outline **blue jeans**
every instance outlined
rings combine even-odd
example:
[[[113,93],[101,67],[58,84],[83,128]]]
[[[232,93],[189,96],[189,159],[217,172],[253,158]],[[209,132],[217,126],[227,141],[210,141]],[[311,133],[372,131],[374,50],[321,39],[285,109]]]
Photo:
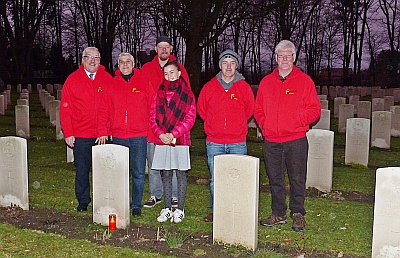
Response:
[[[272,201],[271,205],[272,213],[278,216],[282,216],[286,215],[287,206],[286,203],[285,174],[286,170],[287,172],[290,184],[290,197],[289,202],[290,216],[294,213],[300,213],[305,215],[306,211],[304,207],[307,170],[308,148],[308,142],[306,137],[304,137],[299,139],[287,142],[280,143],[272,142],[265,140],[263,144],[263,151],[271,192]]]
[[[158,199],[161,199],[163,195],[163,184],[160,172],[161,171],[157,170],[151,169],[152,164],[154,155],[155,148],[155,144],[151,142],[147,142],[147,156],[148,166],[149,188],[150,196],[154,196]],[[177,181],[176,172],[173,173],[172,184],[172,194],[173,198],[178,196],[177,191]]]
[[[96,145],[95,142],[96,138],[75,138],[74,148],[73,146],[74,163],[76,172],[75,177],[75,194],[77,199],[80,204],[88,204],[91,202],[90,193],[90,187],[89,172],[91,168],[92,164],[92,147]]]
[[[207,141],[206,142],[206,150],[207,152],[208,164],[210,172],[210,204],[211,210],[213,210],[213,206],[214,186],[214,157],[219,155],[226,154],[241,154],[246,155],[247,153],[247,147],[246,142],[242,142],[231,144],[219,144]]]
[[[128,147],[130,156],[130,165],[132,173],[132,200],[130,206],[131,209],[142,209],[142,201],[144,184],[145,176],[146,156],[147,148],[147,137],[121,138],[117,138],[113,137],[113,143],[116,144]]]

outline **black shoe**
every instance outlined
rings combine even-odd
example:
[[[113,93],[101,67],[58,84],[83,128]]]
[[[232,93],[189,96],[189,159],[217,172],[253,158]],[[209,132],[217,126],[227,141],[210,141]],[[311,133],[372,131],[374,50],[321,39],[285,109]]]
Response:
[[[149,208],[153,207],[158,204],[161,203],[161,199],[156,198],[155,196],[151,196],[149,200],[145,203],[144,204],[143,206],[147,208]]]
[[[79,205],[77,207],[77,211],[80,212],[87,211],[88,204],[83,203],[79,203]]]
[[[141,216],[141,209],[135,208],[133,209],[132,210],[132,215],[135,216]]]

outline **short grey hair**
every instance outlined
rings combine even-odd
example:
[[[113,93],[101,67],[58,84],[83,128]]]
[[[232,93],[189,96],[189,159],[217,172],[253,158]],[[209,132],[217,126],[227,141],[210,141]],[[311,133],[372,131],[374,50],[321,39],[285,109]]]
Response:
[[[100,50],[99,52],[98,48],[94,47],[88,47],[84,49],[82,55],[82,57],[87,55],[87,52],[90,50],[97,51],[99,54],[99,58],[100,56]]]
[[[275,50],[275,54],[278,54],[278,51],[284,49],[291,49],[292,53],[292,54],[296,55],[296,48],[294,44],[292,42],[288,40],[283,40],[281,41],[276,45]]]
[[[127,52],[123,52],[121,53],[120,53],[118,57],[118,62],[122,57],[126,56],[130,56],[129,57],[133,64],[134,64],[135,60],[134,62],[134,57],[132,56],[133,55]]]

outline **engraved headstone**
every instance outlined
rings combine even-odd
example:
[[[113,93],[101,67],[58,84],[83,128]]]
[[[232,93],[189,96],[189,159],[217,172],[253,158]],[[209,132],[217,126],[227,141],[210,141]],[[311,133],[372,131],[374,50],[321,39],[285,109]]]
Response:
[[[28,99],[17,99],[17,105],[24,105],[29,106],[29,103]]]
[[[327,100],[320,100],[321,108],[324,109],[329,109],[328,105],[329,107],[329,101]]]
[[[383,168],[378,168],[376,172],[375,192],[374,211],[372,245],[372,258],[379,257],[399,257],[400,253],[400,223],[398,223],[398,215],[400,211],[400,191],[399,187],[400,183],[400,167],[387,167]],[[391,248],[392,252],[388,253]]]
[[[55,127],[56,125],[56,113],[57,107],[58,109],[60,105],[60,101],[58,100],[54,100],[49,102],[49,116],[50,124]]]
[[[4,99],[4,95],[0,95],[0,115],[4,115],[5,113],[5,106]]]
[[[16,131],[16,135],[21,137],[24,138],[29,139],[30,137],[30,129],[29,110],[29,106],[23,105],[16,105],[15,107],[15,111]]]
[[[354,116],[354,105],[350,104],[343,104],[339,106],[339,113],[338,128],[338,132],[341,133],[345,133],[346,129],[347,121],[348,118],[353,118]]]
[[[360,164],[368,167],[369,150],[370,130],[370,120],[363,118],[351,118],[347,120],[346,134],[345,155],[345,164]]]
[[[334,117],[337,118],[339,117],[339,106],[343,104],[346,104],[346,98],[342,97],[336,97],[334,100]]]
[[[359,118],[363,118],[370,119],[371,117],[371,102],[369,101],[359,101],[358,105],[358,109],[357,116]]]
[[[384,96],[384,111],[390,111],[390,107],[393,106],[394,106],[394,96]]]
[[[29,210],[28,185],[28,173],[27,150],[27,143],[26,139],[10,136],[5,137],[0,137],[0,206],[5,207],[15,205],[20,207],[24,210]]]
[[[392,106],[390,107],[391,115],[391,136],[396,137],[400,137],[400,106]]]
[[[92,147],[93,155],[92,153],[93,173],[92,179],[93,183],[93,222],[108,226],[109,218],[109,214],[116,214],[116,227],[123,229],[130,225],[129,192],[129,148],[120,145],[112,144],[105,144]]]
[[[360,96],[356,95],[353,95],[349,96],[349,104],[350,104],[354,105],[354,113],[355,115],[358,114],[358,110],[359,100]]]
[[[371,141],[371,147],[376,147],[380,148],[389,149],[390,148],[391,128],[391,112],[389,111],[374,111],[376,112],[372,112],[372,118]]]
[[[330,130],[330,110],[326,109],[321,109],[321,115],[318,122],[313,126],[312,125],[312,129],[317,129]]]
[[[309,144],[308,156],[307,169],[307,177],[306,186],[307,188],[312,187],[316,188],[321,191],[326,192],[330,192],[332,187],[333,159],[334,133],[333,131],[324,130],[316,129],[312,129],[307,132],[307,137]]]
[[[377,111],[385,111],[384,98],[372,98],[372,112]]]
[[[228,154],[215,156],[214,191],[214,206],[213,229],[213,242],[221,242],[234,245],[241,245],[249,249],[256,250],[258,242],[258,209],[259,187],[259,158],[243,155]]]

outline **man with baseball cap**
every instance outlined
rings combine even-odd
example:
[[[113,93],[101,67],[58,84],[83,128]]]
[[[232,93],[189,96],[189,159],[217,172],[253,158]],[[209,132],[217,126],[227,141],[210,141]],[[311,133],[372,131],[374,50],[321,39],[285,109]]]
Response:
[[[165,35],[161,35],[156,40],[155,50],[157,54],[153,60],[143,65],[141,69],[143,75],[149,79],[154,89],[154,92],[157,93],[159,87],[164,79],[163,67],[167,63],[177,59],[172,53],[173,48],[171,39]],[[150,198],[143,206],[149,208],[161,203],[161,199],[163,195],[162,181],[160,171],[151,169],[154,154],[156,137],[150,128],[148,135],[147,152],[148,170]],[[172,203],[173,207],[177,207],[177,179],[175,175],[173,177],[173,188],[172,193],[173,199]],[[182,64],[178,63],[182,76],[190,87],[189,77],[186,70]]]
[[[209,170],[210,170],[210,201],[211,213],[204,218],[204,222],[213,222],[213,208],[214,184],[213,180],[214,176],[214,157],[218,155],[227,154],[247,154],[246,136],[248,132],[248,121],[253,114],[254,108],[254,95],[250,86],[244,79],[243,75],[237,71],[237,67],[240,66],[240,59],[237,53],[231,50],[226,50],[219,55],[219,66],[221,70],[215,77],[205,84],[200,93],[198,100],[198,112],[200,116],[204,121],[204,128],[206,135],[206,146]]]

